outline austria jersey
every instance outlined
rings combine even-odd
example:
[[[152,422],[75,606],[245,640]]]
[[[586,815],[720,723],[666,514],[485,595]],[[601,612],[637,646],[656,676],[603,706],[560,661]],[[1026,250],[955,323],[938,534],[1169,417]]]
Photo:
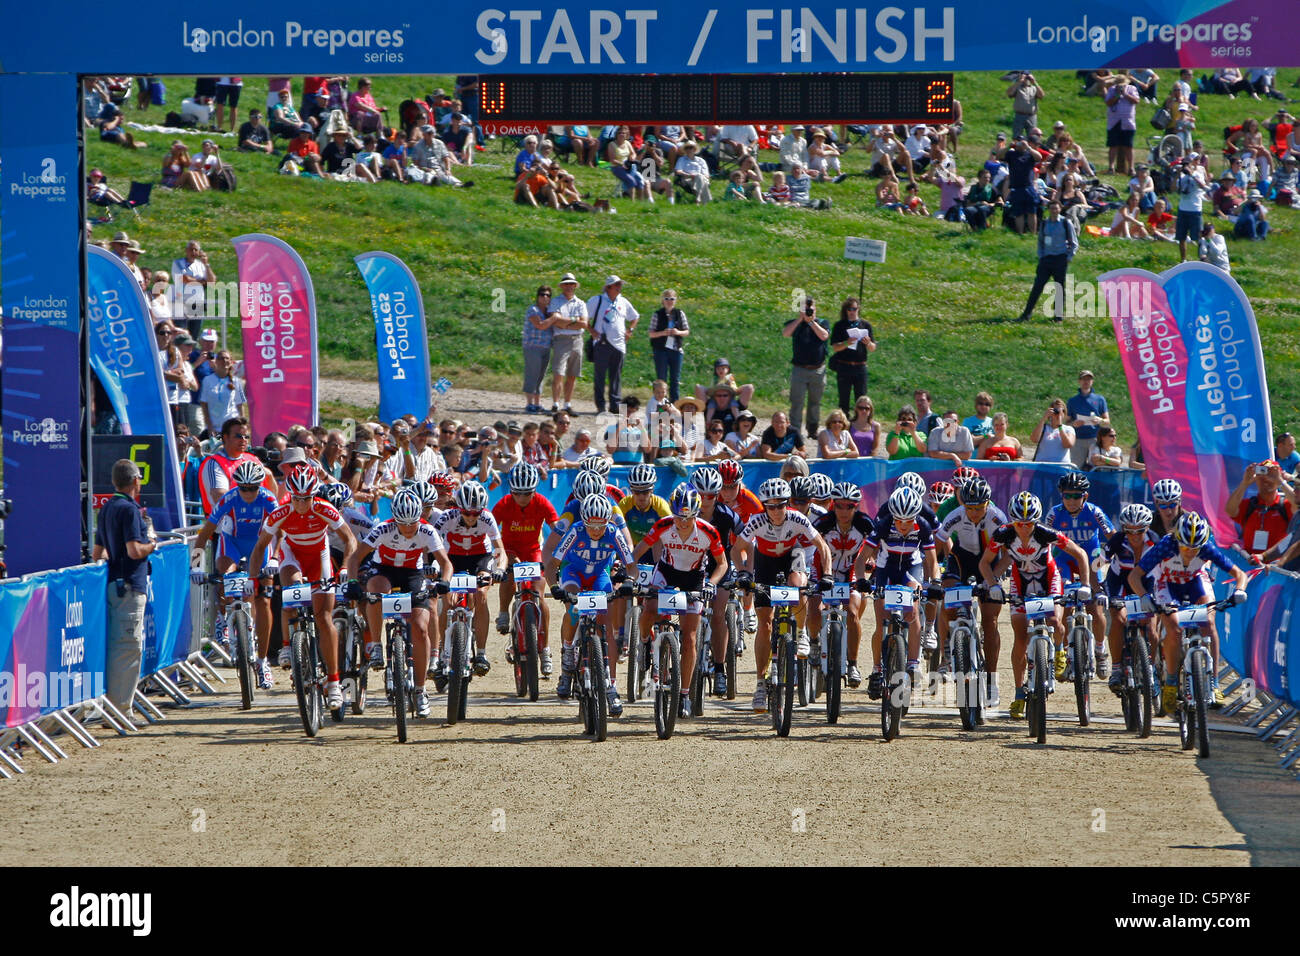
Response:
[[[1091,556],[1094,551],[1100,549],[1105,541],[1116,530],[1101,508],[1090,502],[1085,502],[1077,515],[1071,515],[1062,503],[1054,506],[1048,513],[1044,523],[1078,544],[1085,554]],[[1078,575],[1073,560],[1064,554],[1057,554],[1056,558],[1063,571],[1072,577]]]
[[[437,519],[436,528],[447,544],[447,550],[450,555],[480,555],[494,553],[494,542],[500,542],[500,531],[495,516],[489,511],[481,511],[474,526],[467,525],[459,508],[450,508]]]
[[[838,581],[852,580],[854,564],[863,545],[872,532],[873,528],[871,520],[863,512],[854,511],[848,530],[841,530],[835,515],[829,513],[815,522],[814,527],[822,536],[831,550],[834,578]]]
[[[559,517],[549,501],[540,494],[534,493],[527,506],[521,508],[510,493],[503,497],[491,510],[498,523],[504,550],[525,560],[536,560],[540,558],[542,526],[555,526]]]
[[[410,537],[403,535],[394,519],[390,519],[374,524],[361,543],[374,552],[369,560],[379,565],[398,568],[420,569],[425,566],[425,552],[445,551],[444,541],[438,531],[429,523],[422,521],[417,525],[415,534]]]
[[[920,515],[913,523],[912,530],[906,534],[899,533],[892,516],[886,508],[873,524],[864,544],[878,550],[877,566],[886,570],[897,570],[909,568],[923,563],[925,552],[935,550],[932,528]]]
[[[566,569],[571,569],[588,578],[607,572],[616,556],[625,564],[632,563],[632,551],[622,533],[607,525],[604,533],[599,539],[593,540],[588,533],[584,524],[578,522],[565,535],[552,556]]]
[[[765,511],[749,519],[739,536],[755,549],[758,555],[767,558],[784,558],[797,549],[804,549],[814,544],[817,534],[807,516],[787,507],[782,522],[778,525],[773,523]]]
[[[676,571],[691,571],[705,569],[709,556],[716,562],[724,558],[724,550],[719,533],[713,526],[701,519],[696,519],[692,531],[684,537],[679,533],[674,518],[666,517],[657,522],[640,542],[651,547],[657,544],[661,545],[658,562],[660,566]]]
[[[343,518],[331,504],[320,499],[313,499],[311,506],[307,512],[300,514],[294,510],[292,504],[281,505],[267,515],[262,528],[263,533],[283,535],[284,550],[306,554],[325,548],[328,530],[337,529],[344,525]]]
[[[231,538],[238,544],[251,546],[255,544],[267,515],[275,511],[278,505],[273,495],[259,487],[257,495],[252,503],[245,502],[237,488],[232,488],[221,497],[207,520],[215,526],[222,536]]]

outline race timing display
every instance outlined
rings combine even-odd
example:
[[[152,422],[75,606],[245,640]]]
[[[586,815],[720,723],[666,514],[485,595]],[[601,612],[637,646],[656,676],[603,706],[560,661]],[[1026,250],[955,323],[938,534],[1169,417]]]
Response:
[[[893,73],[889,74],[647,75],[479,75],[480,120],[490,123],[650,123],[699,124],[821,122],[946,124],[954,118],[954,85],[952,73]]]

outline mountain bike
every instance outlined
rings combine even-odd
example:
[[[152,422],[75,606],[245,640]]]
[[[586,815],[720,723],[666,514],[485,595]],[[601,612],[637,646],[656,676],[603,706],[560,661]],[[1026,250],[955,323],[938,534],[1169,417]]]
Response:
[[[711,664],[711,619],[710,607],[706,604],[702,610],[696,636],[695,655],[695,668],[688,694],[692,709],[692,713],[695,718],[702,716],[705,699],[713,694],[713,676]]]
[[[370,604],[381,603],[384,622],[386,655],[385,678],[385,691],[395,717],[398,742],[406,743],[408,719],[415,714],[415,690],[412,640],[408,615],[412,609],[412,595],[404,592],[385,593],[367,593],[365,599]]]
[[[1163,613],[1173,614],[1181,632],[1182,660],[1177,678],[1179,691],[1176,715],[1178,720],[1182,749],[1188,750],[1195,746],[1200,757],[1208,758],[1210,754],[1207,713],[1213,701],[1211,679],[1214,671],[1209,639],[1205,629],[1210,620],[1210,614],[1231,606],[1233,602],[1229,600],[1203,605],[1176,604],[1162,607]]]
[[[744,579],[743,588],[767,596],[773,611],[771,630],[771,659],[767,677],[768,705],[773,728],[781,738],[789,735],[796,694],[796,685],[798,678],[795,609],[799,603],[801,594],[811,593],[815,588],[785,585],[785,574],[777,574],[775,583],[770,586]]]
[[[446,600],[448,605],[445,629],[444,650],[446,657],[447,689],[447,723],[453,725],[466,717],[469,684],[473,676],[470,664],[473,614],[473,596],[490,576],[486,571],[477,575],[465,573],[452,575]]]
[[[314,590],[328,586],[328,582],[317,581],[283,585],[280,589],[283,607],[296,609],[296,616],[290,623],[290,642],[292,675],[301,718],[307,737],[314,737],[323,725],[325,686],[327,679],[320,651],[312,601]],[[337,722],[343,720],[343,712],[340,708],[331,712],[332,719]]]
[[[336,605],[332,617],[339,639],[340,680],[345,699],[354,715],[363,715],[366,707],[366,694],[370,664],[365,648],[366,622],[361,612],[347,601],[344,591],[341,587],[336,595]]]
[[[242,562],[234,571],[225,575],[208,575],[207,584],[221,584],[223,595],[230,601],[225,610],[226,632],[232,654],[232,660],[238,675],[241,695],[241,710],[251,709],[255,697],[257,648],[253,609],[250,597],[257,585],[245,571]]]
[[[842,692],[847,676],[847,626],[844,608],[848,605],[851,593],[851,584],[836,581],[822,596],[823,623],[819,640],[821,665],[820,670],[824,687],[826,715],[828,724],[837,724],[841,712]]]
[[[666,740],[672,736],[680,707],[681,693],[681,644],[680,615],[688,612],[691,603],[701,600],[699,592],[686,592],[669,588],[656,589],[652,587],[643,591],[643,596],[657,595],[657,615],[648,644],[651,650],[651,691],[653,695],[656,731],[659,739]]]
[[[1125,622],[1122,654],[1120,664],[1122,678],[1120,699],[1126,730],[1136,732],[1140,738],[1150,737],[1152,718],[1159,685],[1155,683],[1148,640],[1151,614],[1145,607],[1144,598],[1130,593],[1124,597]]]
[[[538,589],[542,576],[541,563],[517,562],[513,566],[513,576],[516,588],[510,615],[513,646],[513,663],[517,698],[527,696],[531,702],[537,702],[539,694],[538,687],[540,668],[539,636],[541,632],[541,596]]]
[[[727,679],[727,700],[735,700],[737,691],[737,662],[745,648],[743,620],[743,609],[738,589],[733,585],[728,586],[728,600],[725,613],[728,641],[723,664]]]
[[[632,592],[636,596],[628,601],[625,626],[628,637],[628,648],[626,674],[626,698],[629,703],[644,698],[651,665],[649,645],[641,640],[639,625],[642,596],[651,585],[655,569],[654,565],[638,564],[636,570],[635,586]]]
[[[1028,642],[1026,686],[1026,715],[1029,726],[1029,736],[1034,737],[1039,744],[1044,744],[1046,739],[1046,712],[1047,698],[1055,691],[1055,679],[1053,659],[1053,642],[1055,631],[1055,606],[1063,600],[1059,595],[1023,599],[1014,605],[1025,614],[1029,631]]]
[[[584,735],[593,736],[596,741],[606,741],[608,725],[608,676],[606,638],[599,616],[607,611],[609,595],[602,591],[589,591],[574,595],[566,592],[564,601],[576,609],[579,620],[574,638],[575,670],[573,677],[573,696],[577,698]],[[630,589],[619,589],[620,597],[630,593]]]
[[[1090,689],[1091,679],[1095,672],[1091,615],[1086,602],[1077,598],[1082,583],[1074,581],[1065,584],[1062,604],[1066,609],[1067,659],[1066,680],[1074,683],[1076,706],[1080,726],[1088,726],[1090,722]]]
[[[968,582],[948,587],[944,590],[943,607],[956,615],[949,625],[949,652],[956,691],[959,716],[962,728],[969,731],[984,723],[984,711],[987,704],[987,683],[983,650],[983,638],[979,615],[975,613],[976,598],[982,595],[982,590]]]
[[[899,737],[902,718],[907,712],[912,690],[911,676],[907,670],[908,629],[907,614],[916,607],[921,591],[919,587],[904,585],[887,585],[874,591],[882,599],[886,620],[882,630],[881,659],[884,681],[881,709],[882,735],[887,742]],[[864,583],[870,591],[870,581]]]

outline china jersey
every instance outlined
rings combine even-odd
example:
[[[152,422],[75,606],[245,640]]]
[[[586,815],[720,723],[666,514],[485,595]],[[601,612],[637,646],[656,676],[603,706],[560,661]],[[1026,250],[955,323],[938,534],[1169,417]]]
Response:
[[[369,516],[352,506],[345,506],[341,511],[344,522],[357,540],[362,541],[376,523]],[[328,534],[328,540],[330,548],[341,553],[344,549],[343,543],[337,531],[331,530]]]
[[[223,536],[234,538],[236,542],[255,544],[267,515],[275,511],[278,505],[273,495],[263,488],[259,488],[257,496],[252,503],[245,502],[237,488],[232,488],[223,495],[207,518]]]
[[[852,580],[854,563],[863,545],[873,530],[872,521],[863,512],[854,512],[848,530],[841,532],[835,514],[827,514],[814,523],[814,527],[823,537],[831,551],[834,576],[837,581]]]
[[[780,525],[773,524],[765,510],[747,521],[739,536],[756,550],[758,555],[769,558],[783,558],[796,549],[804,549],[813,544],[817,533],[806,516],[788,507]]]
[[[1070,540],[1063,534],[1041,523],[1036,524],[1026,541],[1021,541],[1013,525],[1006,523],[994,532],[989,543],[989,551],[998,559],[1004,550],[1012,559],[1014,568],[1020,575],[1034,577],[1045,575],[1056,576],[1057,568],[1051,552],[1053,547],[1064,548]]]
[[[446,543],[448,555],[481,555],[493,553],[496,542],[501,540],[499,526],[492,512],[488,511],[481,512],[473,526],[466,524],[459,508],[454,507],[444,512],[437,518],[435,527]]]
[[[707,558],[711,556],[715,562],[725,557],[722,541],[717,529],[701,519],[697,519],[691,532],[685,538],[680,534],[672,517],[665,517],[658,521],[640,542],[652,547],[657,544],[661,545],[658,562],[660,566],[677,571],[691,571],[704,569],[708,563]]]
[[[1074,541],[1088,555],[1101,548],[1106,539],[1116,530],[1101,508],[1090,502],[1085,502],[1077,515],[1071,515],[1062,504],[1057,504],[1048,512],[1044,523]],[[1063,572],[1069,577],[1077,576],[1077,569],[1068,555],[1058,553],[1055,557]]]
[[[388,519],[373,525],[361,543],[372,550],[373,554],[367,559],[377,564],[390,567],[416,569],[427,567],[425,553],[445,550],[444,540],[434,526],[422,520],[417,526],[415,534],[410,537],[403,535],[394,519]]]
[[[954,550],[963,552],[977,559],[981,558],[995,532],[1008,522],[1005,515],[999,508],[990,503],[982,519],[978,522],[974,522],[968,517],[964,508],[960,507],[951,511],[943,518],[935,536],[938,541],[951,543]]]
[[[645,511],[638,508],[632,495],[628,495],[617,502],[617,508],[623,515],[634,546],[640,543],[643,539],[659,521],[670,516],[671,512],[668,502],[658,495],[651,495],[649,506]]]
[[[298,514],[291,504],[280,505],[266,517],[262,527],[262,533],[283,534],[283,549],[307,554],[325,547],[328,530],[336,530],[344,525],[343,517],[330,503],[314,498],[307,513]]]
[[[877,567],[892,571],[910,567],[923,563],[925,551],[933,551],[935,547],[932,529],[920,515],[914,523],[912,530],[906,535],[900,533],[896,527],[892,516],[886,508],[873,524],[864,544],[878,550],[876,558]]]
[[[542,495],[534,493],[527,506],[521,508],[510,494],[505,495],[491,510],[498,524],[504,548],[507,552],[521,557],[540,556],[541,537],[543,526],[556,526],[558,516],[552,504]]]
[[[608,525],[600,539],[592,540],[583,523],[577,523],[566,533],[553,554],[563,568],[576,570],[579,574],[589,578],[607,572],[616,557],[626,564],[632,563],[632,552],[623,534]]]
[[[1172,535],[1166,535],[1145,551],[1138,563],[1145,573],[1154,574],[1159,584],[1184,585],[1203,575],[1208,576],[1208,565],[1213,564],[1230,573],[1234,570],[1234,566],[1226,556],[1212,541],[1200,548],[1190,562],[1183,562],[1178,544]]]

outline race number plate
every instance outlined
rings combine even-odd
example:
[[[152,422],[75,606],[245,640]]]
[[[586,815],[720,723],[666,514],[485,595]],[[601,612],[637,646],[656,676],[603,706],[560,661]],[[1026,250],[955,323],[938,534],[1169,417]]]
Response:
[[[1055,601],[1049,597],[1027,599],[1024,603],[1024,613],[1029,620],[1036,620],[1045,618],[1053,615],[1055,610]]]
[[[607,606],[607,595],[603,592],[580,592],[577,596],[575,606],[579,614],[590,615],[605,611]]]
[[[830,590],[823,595],[823,601],[826,603],[846,603],[850,600],[851,586],[847,583],[835,583]]]
[[[403,616],[409,613],[412,607],[410,593],[389,593],[382,596],[382,612],[385,617]]]
[[[1124,607],[1127,617],[1132,620],[1146,619],[1150,613],[1143,607],[1143,598],[1136,595],[1128,595],[1124,597]]]
[[[685,613],[689,607],[686,593],[679,590],[661,590],[658,595],[658,608],[661,613],[674,613],[678,614]]]
[[[962,608],[971,606],[973,602],[973,587],[966,585],[961,585],[945,589],[944,604],[946,608]]]
[[[475,592],[478,588],[476,575],[468,574],[453,574],[449,583],[450,591],[454,593],[462,593]]]
[[[312,591],[309,585],[303,584],[296,584],[283,587],[282,592],[282,606],[287,607],[301,606],[310,604],[312,600]]]
[[[769,587],[769,600],[772,607],[783,606],[793,606],[799,603],[799,588],[792,586],[774,586]]]
[[[538,563],[516,563],[513,567],[513,580],[520,583],[538,581],[541,576],[541,565]]]
[[[1198,605],[1178,609],[1175,615],[1178,625],[1182,627],[1204,625],[1209,623],[1209,605]]]
[[[892,585],[885,588],[884,598],[884,607],[886,611],[903,610],[908,610],[912,608],[914,603],[914,593],[910,587]]]
[[[241,597],[251,589],[251,580],[247,574],[237,573],[224,576],[223,592],[226,597]]]
[[[647,587],[651,585],[655,569],[655,565],[638,564],[636,570],[636,585],[643,587]]]

